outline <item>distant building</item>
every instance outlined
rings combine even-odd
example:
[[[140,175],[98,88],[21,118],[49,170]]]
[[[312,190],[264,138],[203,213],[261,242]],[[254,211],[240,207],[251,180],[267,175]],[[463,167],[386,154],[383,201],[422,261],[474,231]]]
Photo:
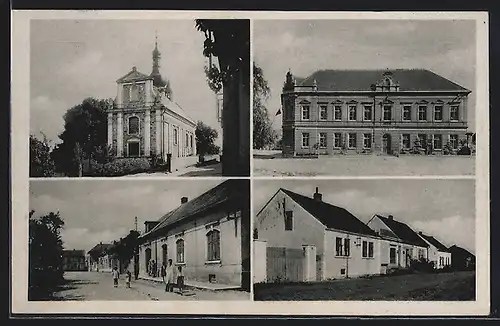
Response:
[[[294,77],[291,72],[287,73],[281,97],[282,105],[283,154],[293,156],[316,154],[334,154],[342,151],[346,153],[407,153],[417,147],[428,153],[440,154],[448,143],[452,151],[457,151],[462,140],[466,141],[467,121],[467,99],[471,91],[443,77],[425,69],[396,69],[392,70],[320,70],[305,78]]]
[[[112,108],[108,112],[108,143],[116,153],[117,157],[142,157],[159,156],[166,160],[167,156],[171,156],[173,166],[182,165],[187,157],[195,156],[196,152],[195,129],[197,124],[187,114],[173,99],[169,82],[164,80],[159,72],[160,53],[156,43],[153,53],[153,66],[151,74],[147,75],[140,72],[134,67],[125,75],[117,80],[117,95]]]
[[[108,253],[108,251],[112,246],[112,244],[99,242],[101,243],[95,245],[92,249],[88,251],[87,256],[87,265],[89,271],[94,271],[98,272],[111,271],[113,266],[113,262]]]
[[[429,252],[428,257],[429,261],[434,262],[434,265],[437,269],[441,269],[447,266],[451,266],[451,258],[452,260],[451,254],[446,246],[445,247],[442,243],[432,236],[421,233],[423,232],[418,232],[419,236],[425,241],[429,244]]]
[[[74,250],[63,250],[63,271],[87,271],[87,264],[84,250],[78,250],[72,249]]]
[[[179,207],[167,213],[157,221],[145,221],[145,231],[139,238],[139,255],[135,262],[140,268],[134,267],[139,272],[139,278],[146,278],[161,279],[160,272],[162,264],[166,265],[171,258],[175,266],[183,266],[183,271],[187,281],[210,282],[229,285],[249,290],[250,286],[250,237],[249,184],[248,180],[227,180],[190,201],[186,196],[181,198]]]
[[[476,259],[475,255],[469,251],[463,248],[456,245],[453,245],[448,249],[451,254],[451,264],[453,269],[458,270],[475,270]]]

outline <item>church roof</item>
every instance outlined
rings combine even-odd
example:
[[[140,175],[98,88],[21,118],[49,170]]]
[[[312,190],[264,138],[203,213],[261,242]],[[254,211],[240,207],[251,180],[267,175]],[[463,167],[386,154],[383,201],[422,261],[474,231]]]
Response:
[[[393,70],[318,70],[311,75],[304,79],[296,78],[297,86],[313,86],[314,81],[316,81],[318,91],[369,91],[372,84],[377,84],[382,80],[384,72],[392,72],[392,79],[400,85],[400,91],[449,91],[470,92],[469,90],[431,71],[424,69],[395,69]]]
[[[166,97],[162,98],[161,104],[171,111],[183,117],[190,122],[196,126],[196,122],[188,115],[184,109],[183,109],[175,102]]]
[[[115,82],[120,83],[137,81],[142,81],[151,79],[153,78],[149,76],[138,71],[137,71],[136,67],[133,67],[131,71],[124,76],[120,78]]]

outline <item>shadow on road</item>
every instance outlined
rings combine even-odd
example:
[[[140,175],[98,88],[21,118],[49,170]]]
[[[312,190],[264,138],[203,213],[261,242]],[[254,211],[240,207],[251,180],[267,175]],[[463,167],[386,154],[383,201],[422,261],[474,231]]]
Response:
[[[218,164],[204,166],[202,170],[198,170],[187,172],[179,176],[221,176],[222,172],[221,169],[221,165],[220,163]]]
[[[253,158],[258,159],[268,159],[283,158],[283,157],[282,153],[277,153],[273,154],[253,154]]]

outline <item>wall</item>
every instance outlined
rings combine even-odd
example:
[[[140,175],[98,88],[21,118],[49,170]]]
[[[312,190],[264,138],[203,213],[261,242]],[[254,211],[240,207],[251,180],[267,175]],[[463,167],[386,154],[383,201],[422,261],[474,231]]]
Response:
[[[253,281],[255,283],[265,282],[267,278],[267,272],[266,268],[267,268],[266,262],[267,248],[267,242],[264,240],[253,240],[253,257],[255,258],[252,265]]]
[[[145,253],[146,248],[151,248],[152,254],[151,258],[158,262],[158,268],[161,268],[162,256],[162,245],[166,243],[167,247],[168,259],[173,259],[174,264],[183,266],[183,271],[187,281],[194,280],[208,282],[209,278],[209,274],[215,274],[217,282],[237,285],[241,284],[242,261],[241,252],[241,212],[238,212],[236,220],[228,220],[226,211],[219,211],[172,229],[148,243],[139,247],[139,254],[140,276],[146,276]],[[207,246],[206,233],[208,232],[206,225],[217,221],[221,224],[213,228],[220,230],[220,253],[221,259],[217,262],[207,262]],[[177,263],[176,246],[175,242],[181,238],[184,240],[185,252],[185,264]]]
[[[325,227],[316,218],[312,216],[283,192],[280,190],[257,216],[254,227],[258,229],[258,236],[259,240],[266,240],[268,247],[281,247],[301,249],[303,245],[310,244],[314,244],[317,249],[317,254],[323,254],[324,231]],[[293,211],[293,230],[289,231],[285,231],[283,200],[285,200],[285,207],[287,211],[289,210]]]

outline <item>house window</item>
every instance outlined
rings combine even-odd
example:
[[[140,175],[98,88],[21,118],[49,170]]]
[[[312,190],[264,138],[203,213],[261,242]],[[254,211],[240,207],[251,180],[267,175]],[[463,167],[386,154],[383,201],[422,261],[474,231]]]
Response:
[[[403,109],[403,113],[402,117],[403,119],[401,120],[406,121],[410,121],[411,119],[411,106],[404,106]]]
[[[210,261],[219,261],[220,259],[220,231],[214,229],[214,230],[209,231],[206,236],[207,238],[207,260]]]
[[[320,120],[327,120],[327,106],[322,105],[321,107],[320,105]]]
[[[139,132],[139,117],[133,116],[128,119],[128,133],[131,134],[138,134]]]
[[[173,130],[174,135],[173,139],[174,145],[177,145],[178,143],[178,131],[175,127]]]
[[[389,105],[385,105],[383,108],[383,120],[386,121],[390,121],[392,118],[392,107]]]
[[[163,265],[167,266],[168,258],[168,248],[166,244],[163,244],[162,247],[162,261]]]
[[[368,149],[372,147],[372,135],[370,133],[367,133],[363,134],[363,147],[366,149]]]
[[[396,262],[396,248],[390,248],[390,264],[395,264]]]
[[[343,245],[342,238],[338,237],[336,237],[336,256],[342,256],[343,252]]]
[[[419,106],[418,113],[418,120],[421,121],[426,121],[427,119],[426,114],[427,116],[427,107],[425,106]]]
[[[189,146],[189,136],[186,132],[185,139],[185,147],[188,148]]]
[[[340,148],[341,146],[341,137],[342,139],[341,133],[334,133],[334,148]]]
[[[286,211],[285,214],[285,231],[293,231],[293,211]]]
[[[176,241],[176,262],[179,263],[183,263],[185,262],[184,245],[184,240],[182,239],[180,239]]]
[[[351,105],[350,107],[349,105],[349,120],[351,121],[355,121],[356,119],[356,107],[355,105]]]
[[[302,147],[304,148],[309,147],[309,133],[302,133]]]
[[[444,257],[439,257],[439,266],[442,267],[443,267],[444,263]]]
[[[367,241],[363,241],[362,244],[362,257],[365,258],[368,256],[368,245]]]
[[[364,120],[367,121],[371,121],[372,119],[372,106],[364,106]]]
[[[442,147],[442,135],[440,134],[435,134],[433,137],[433,147],[436,149],[441,149]]]
[[[349,137],[348,144],[349,148],[356,148],[356,133],[349,133]]]
[[[325,133],[320,133],[319,136],[319,144],[320,148],[326,148],[327,146],[327,134]]]
[[[454,105],[450,107],[450,121],[458,121],[459,119],[459,107],[458,105]]]
[[[450,144],[453,149],[457,149],[458,147],[458,135],[454,134],[450,135]]]
[[[191,133],[190,138],[190,147],[193,148],[193,136]]]
[[[373,242],[369,242],[368,245],[368,256],[369,258],[373,258],[374,256],[374,244]]]
[[[310,118],[310,106],[302,106],[302,120],[309,120]]]
[[[434,120],[437,121],[442,121],[443,115],[443,106],[435,106],[434,109]]]
[[[335,106],[334,109],[334,120],[340,121],[342,118],[342,111],[341,106]]]
[[[132,141],[128,142],[128,156],[133,157],[134,157],[140,156],[140,145],[138,141]]]
[[[419,142],[420,142],[420,146],[422,147],[426,146],[427,142],[427,135],[425,134],[418,134]]]
[[[410,134],[402,134],[402,145],[404,149],[409,149],[411,145],[410,138]]]
[[[425,254],[424,256],[424,249],[419,249],[418,252],[418,257],[419,259],[424,258]]]
[[[345,238],[344,241],[344,256],[350,256],[350,240],[349,238]]]

